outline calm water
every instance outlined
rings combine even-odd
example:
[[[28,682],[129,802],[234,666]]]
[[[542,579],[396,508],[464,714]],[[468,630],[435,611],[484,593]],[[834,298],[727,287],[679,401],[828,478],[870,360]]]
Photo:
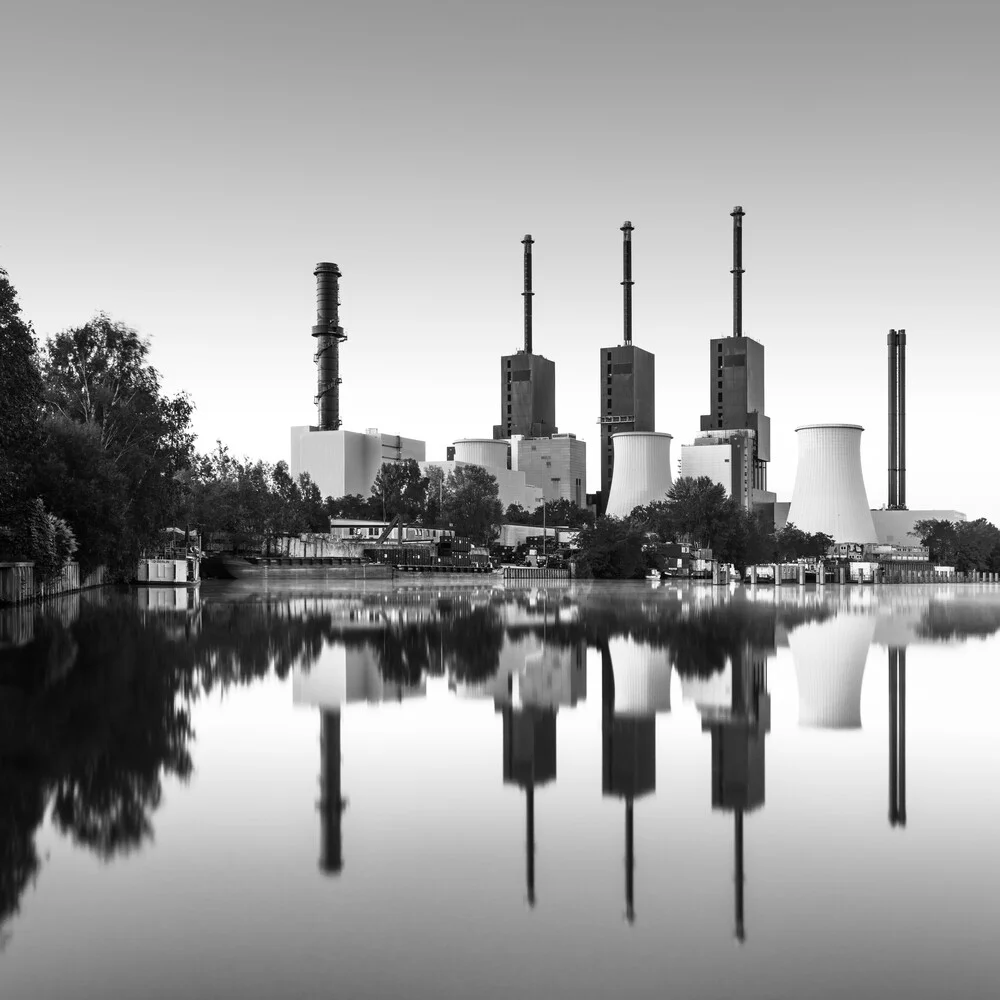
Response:
[[[677,997],[993,997],[1000,977],[1000,635],[1000,589],[985,587],[739,590],[594,584],[534,591],[451,586],[336,590],[316,577],[271,584],[204,584],[200,595],[103,591],[0,615],[0,995],[6,1000],[67,997]]]

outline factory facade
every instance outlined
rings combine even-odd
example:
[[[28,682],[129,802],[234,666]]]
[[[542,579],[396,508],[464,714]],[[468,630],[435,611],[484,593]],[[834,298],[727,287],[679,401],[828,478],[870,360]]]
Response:
[[[343,430],[325,430],[309,426],[291,427],[291,454],[290,469],[293,479],[304,473],[308,473],[324,497],[338,497],[355,494],[367,497],[383,463],[411,459],[424,462],[426,449],[424,441],[381,433],[375,428],[361,433]]]

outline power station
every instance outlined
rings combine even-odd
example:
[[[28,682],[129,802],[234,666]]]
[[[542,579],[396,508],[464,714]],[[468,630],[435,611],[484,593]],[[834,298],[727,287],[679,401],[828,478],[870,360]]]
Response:
[[[369,429],[362,432],[345,430],[340,402],[341,346],[348,340],[340,321],[340,267],[327,261],[316,264],[316,319],[311,331],[315,346],[317,423],[291,428],[291,471],[294,477],[307,472],[325,496],[368,495],[382,463],[415,459],[425,472],[433,465],[448,473],[462,465],[481,466],[497,479],[501,504],[535,510],[540,504],[563,500],[615,517],[627,517],[635,507],[664,500],[672,487],[670,434],[655,430],[655,355],[633,344],[632,221],[623,222],[622,232],[622,341],[599,350],[600,492],[587,496],[586,443],[557,427],[555,362],[534,351],[533,306],[533,237],[528,233],[521,239],[523,331],[522,348],[500,358],[500,418],[489,437],[462,437],[453,443],[445,460],[426,461],[424,441]],[[767,486],[772,433],[765,403],[765,350],[762,343],[746,335],[743,326],[743,207],[732,209],[732,332],[709,341],[709,406],[694,442],[680,447],[680,475],[716,481],[743,508],[777,529],[790,521],[804,531],[829,533],[837,543],[912,546],[915,522],[928,519],[964,520],[966,515],[954,510],[910,510],[906,503],[906,330],[893,328],[888,334],[888,501],[880,510],[870,508],[861,470],[861,427],[851,423],[808,424],[798,428],[799,459],[792,499],[781,504]]]

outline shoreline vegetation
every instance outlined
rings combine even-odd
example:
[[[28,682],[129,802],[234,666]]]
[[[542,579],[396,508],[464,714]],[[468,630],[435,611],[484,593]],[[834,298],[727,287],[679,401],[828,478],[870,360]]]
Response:
[[[578,532],[575,550],[561,555],[575,560],[578,578],[636,579],[661,566],[665,547],[679,542],[711,551],[715,560],[733,565],[741,576],[747,565],[825,556],[830,536],[804,533],[790,523],[775,533],[707,478],[679,478],[664,499],[635,509],[626,518],[596,516],[563,499],[529,512],[515,504],[503,509],[495,476],[478,466],[460,466],[447,475],[433,468],[424,476],[414,460],[383,464],[369,496],[324,497],[307,474],[292,478],[287,463],[235,458],[221,441],[207,454],[196,453],[191,420],[195,403],[184,393],[168,397],[149,358],[150,344],[139,333],[101,313],[83,325],[59,332],[39,345],[6,272],[0,269],[0,486],[0,561],[34,563],[35,580],[44,586],[59,580],[70,561],[77,561],[84,576],[104,566],[108,582],[131,582],[140,556],[161,550],[165,530],[209,538],[223,536],[235,550],[270,552],[278,538],[329,531],[330,518],[401,519],[413,525],[450,528],[480,547],[492,545],[502,523],[567,527]],[[929,548],[932,562],[954,566],[958,572],[1000,572],[1000,530],[983,519],[971,522],[924,521],[917,524],[918,541]]]

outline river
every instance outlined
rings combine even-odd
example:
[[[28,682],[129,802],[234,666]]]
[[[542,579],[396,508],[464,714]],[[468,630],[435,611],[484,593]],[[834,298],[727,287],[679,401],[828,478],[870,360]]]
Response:
[[[993,997],[1000,979],[1000,793],[1000,586],[717,588],[687,585],[577,583],[534,589],[435,580],[425,585],[334,584],[306,575],[203,585],[200,591],[102,589],[0,613],[0,996],[7,1000],[43,998],[580,997]]]

